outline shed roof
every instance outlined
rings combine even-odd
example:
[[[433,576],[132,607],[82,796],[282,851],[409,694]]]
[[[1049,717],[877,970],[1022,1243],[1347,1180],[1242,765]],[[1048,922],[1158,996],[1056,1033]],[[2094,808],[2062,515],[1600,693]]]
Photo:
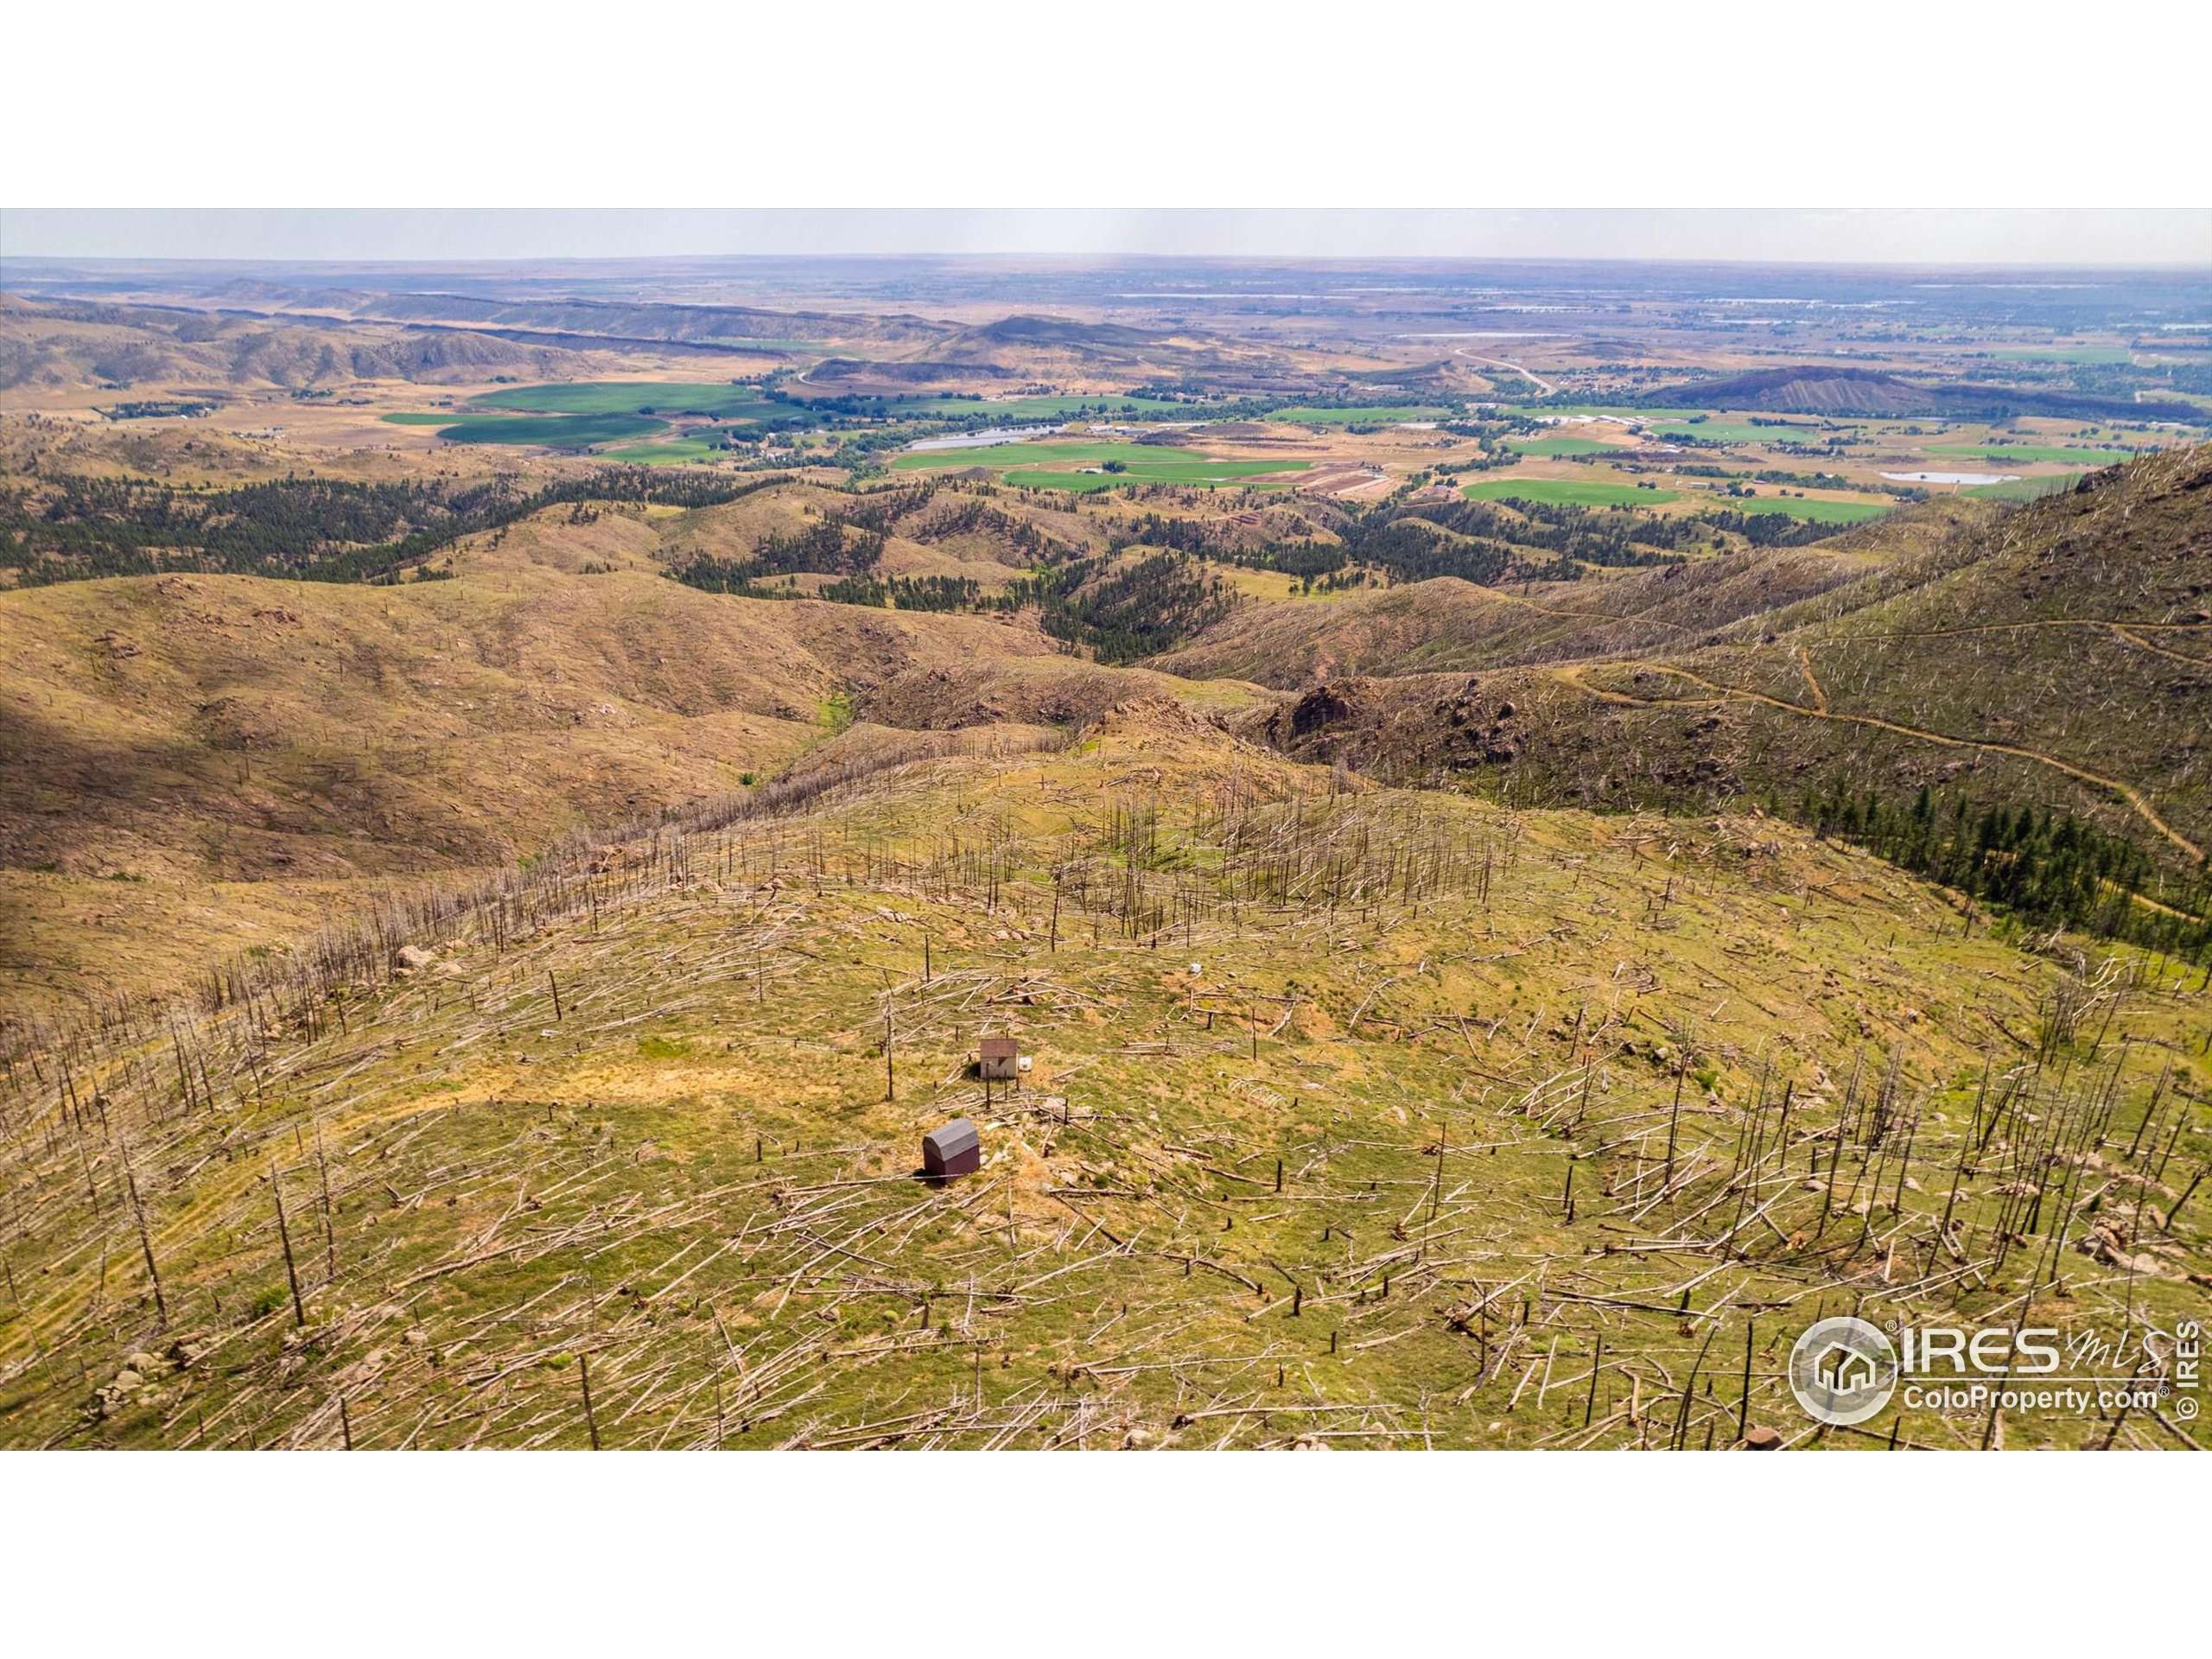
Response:
[[[1001,1059],[1019,1057],[1019,1044],[1012,1036],[992,1036],[982,1038],[980,1044],[980,1056],[987,1059]]]
[[[953,1121],[926,1135],[924,1139],[925,1147],[941,1159],[948,1160],[978,1146],[980,1138],[976,1127],[970,1119],[961,1118]]]

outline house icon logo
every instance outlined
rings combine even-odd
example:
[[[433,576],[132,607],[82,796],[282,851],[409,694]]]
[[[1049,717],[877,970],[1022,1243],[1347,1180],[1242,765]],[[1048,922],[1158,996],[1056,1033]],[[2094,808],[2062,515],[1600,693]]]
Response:
[[[1854,1317],[1840,1316],[1818,1320],[1797,1338],[1789,1358],[1789,1382],[1798,1404],[1811,1418],[1827,1424],[1846,1427],[1864,1423],[1888,1405],[1900,1374],[1896,1351],[1887,1334],[1873,1324]]]

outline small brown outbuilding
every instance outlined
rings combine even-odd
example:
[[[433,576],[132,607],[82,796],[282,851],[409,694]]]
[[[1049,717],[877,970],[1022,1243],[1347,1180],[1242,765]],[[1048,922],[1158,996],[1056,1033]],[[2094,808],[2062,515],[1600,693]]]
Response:
[[[924,1168],[931,1178],[943,1179],[976,1172],[980,1166],[980,1135],[976,1125],[969,1119],[957,1119],[923,1136],[922,1145]]]
[[[985,1082],[1018,1082],[1020,1053],[1018,1041],[1010,1036],[982,1037],[979,1045],[978,1076]]]

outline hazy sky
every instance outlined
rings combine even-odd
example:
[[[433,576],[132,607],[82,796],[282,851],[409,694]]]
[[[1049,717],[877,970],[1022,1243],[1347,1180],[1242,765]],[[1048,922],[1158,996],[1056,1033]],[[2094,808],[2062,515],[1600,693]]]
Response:
[[[440,260],[722,254],[1078,254],[1736,259],[1836,263],[2212,264],[2212,207],[2177,213],[2126,209],[1570,210],[741,210],[0,209],[0,257]]]

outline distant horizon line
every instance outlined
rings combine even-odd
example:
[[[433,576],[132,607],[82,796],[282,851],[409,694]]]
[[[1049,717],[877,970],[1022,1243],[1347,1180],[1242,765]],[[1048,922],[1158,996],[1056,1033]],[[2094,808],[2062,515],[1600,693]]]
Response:
[[[1522,264],[1783,267],[1853,270],[2202,271],[2212,276],[2212,258],[2050,261],[1989,257],[1976,258],[1839,259],[1811,256],[1515,254],[1376,253],[1358,256],[1280,253],[1135,252],[1124,250],[1002,250],[696,251],[625,254],[594,253],[360,256],[261,254],[240,256],[0,251],[0,267],[45,264],[194,266],[266,265],[419,267],[649,264],[689,261],[817,260],[825,262],[912,262],[1088,261],[1096,263],[1332,265],[1412,264]]]

